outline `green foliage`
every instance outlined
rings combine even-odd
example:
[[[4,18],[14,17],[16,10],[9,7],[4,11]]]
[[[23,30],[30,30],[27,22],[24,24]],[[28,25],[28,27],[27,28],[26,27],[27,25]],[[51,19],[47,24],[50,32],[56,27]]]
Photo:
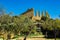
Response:
[[[7,32],[8,34],[13,33],[16,35],[17,35],[21,34],[19,35],[24,34],[28,32],[30,35],[31,33],[34,34],[38,32],[36,31],[38,27],[37,28],[36,23],[34,26],[34,23],[31,18],[28,17],[23,15],[17,16],[13,16],[6,14],[4,14],[0,16],[0,29],[1,35],[3,32],[3,34]],[[50,18],[49,14],[47,13],[49,12],[46,12],[46,16],[45,17],[43,11],[42,14],[41,20],[35,22],[37,23],[38,22],[42,24],[40,24],[45,31],[47,27],[48,30],[55,30],[53,29],[60,30],[60,20],[59,19],[55,19],[55,20]],[[40,34],[42,34],[41,32]]]
[[[44,29],[48,28],[46,29],[50,30],[56,30],[54,29],[59,30],[60,30],[60,20],[59,19],[55,19],[55,20],[45,17],[42,17],[42,20],[41,19],[40,24],[42,22],[42,24],[41,24]]]

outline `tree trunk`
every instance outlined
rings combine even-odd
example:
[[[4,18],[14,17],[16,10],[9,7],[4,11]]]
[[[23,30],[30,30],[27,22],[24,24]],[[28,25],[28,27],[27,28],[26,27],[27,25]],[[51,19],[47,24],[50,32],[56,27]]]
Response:
[[[4,33],[3,36],[3,40],[7,40],[7,37],[8,33]]]
[[[25,36],[24,40],[26,40],[28,35],[30,34],[30,32],[26,32],[26,36]]]
[[[13,39],[14,35],[14,33],[9,33],[7,36],[7,40]]]
[[[25,36],[24,40],[26,40],[27,36]]]

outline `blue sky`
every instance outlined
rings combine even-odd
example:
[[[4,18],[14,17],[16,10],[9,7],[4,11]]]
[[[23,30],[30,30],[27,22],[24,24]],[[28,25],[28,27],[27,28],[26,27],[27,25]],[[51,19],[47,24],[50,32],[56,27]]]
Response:
[[[12,15],[18,15],[24,12],[29,8],[34,8],[35,11],[38,10],[41,12],[44,10],[44,11],[47,10],[51,17],[52,18],[59,18],[60,10],[60,0],[0,0],[0,7],[4,7],[6,11],[7,13],[8,11],[8,13],[12,11],[13,12],[15,13]]]

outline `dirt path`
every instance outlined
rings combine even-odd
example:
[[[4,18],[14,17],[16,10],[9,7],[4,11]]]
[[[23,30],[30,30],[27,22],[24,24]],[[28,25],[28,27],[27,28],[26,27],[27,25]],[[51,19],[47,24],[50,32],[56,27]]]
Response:
[[[44,38],[27,38],[27,40],[47,40]]]
[[[27,40],[47,40],[44,38],[27,38]],[[21,37],[17,40],[23,40],[25,38],[21,38]]]

